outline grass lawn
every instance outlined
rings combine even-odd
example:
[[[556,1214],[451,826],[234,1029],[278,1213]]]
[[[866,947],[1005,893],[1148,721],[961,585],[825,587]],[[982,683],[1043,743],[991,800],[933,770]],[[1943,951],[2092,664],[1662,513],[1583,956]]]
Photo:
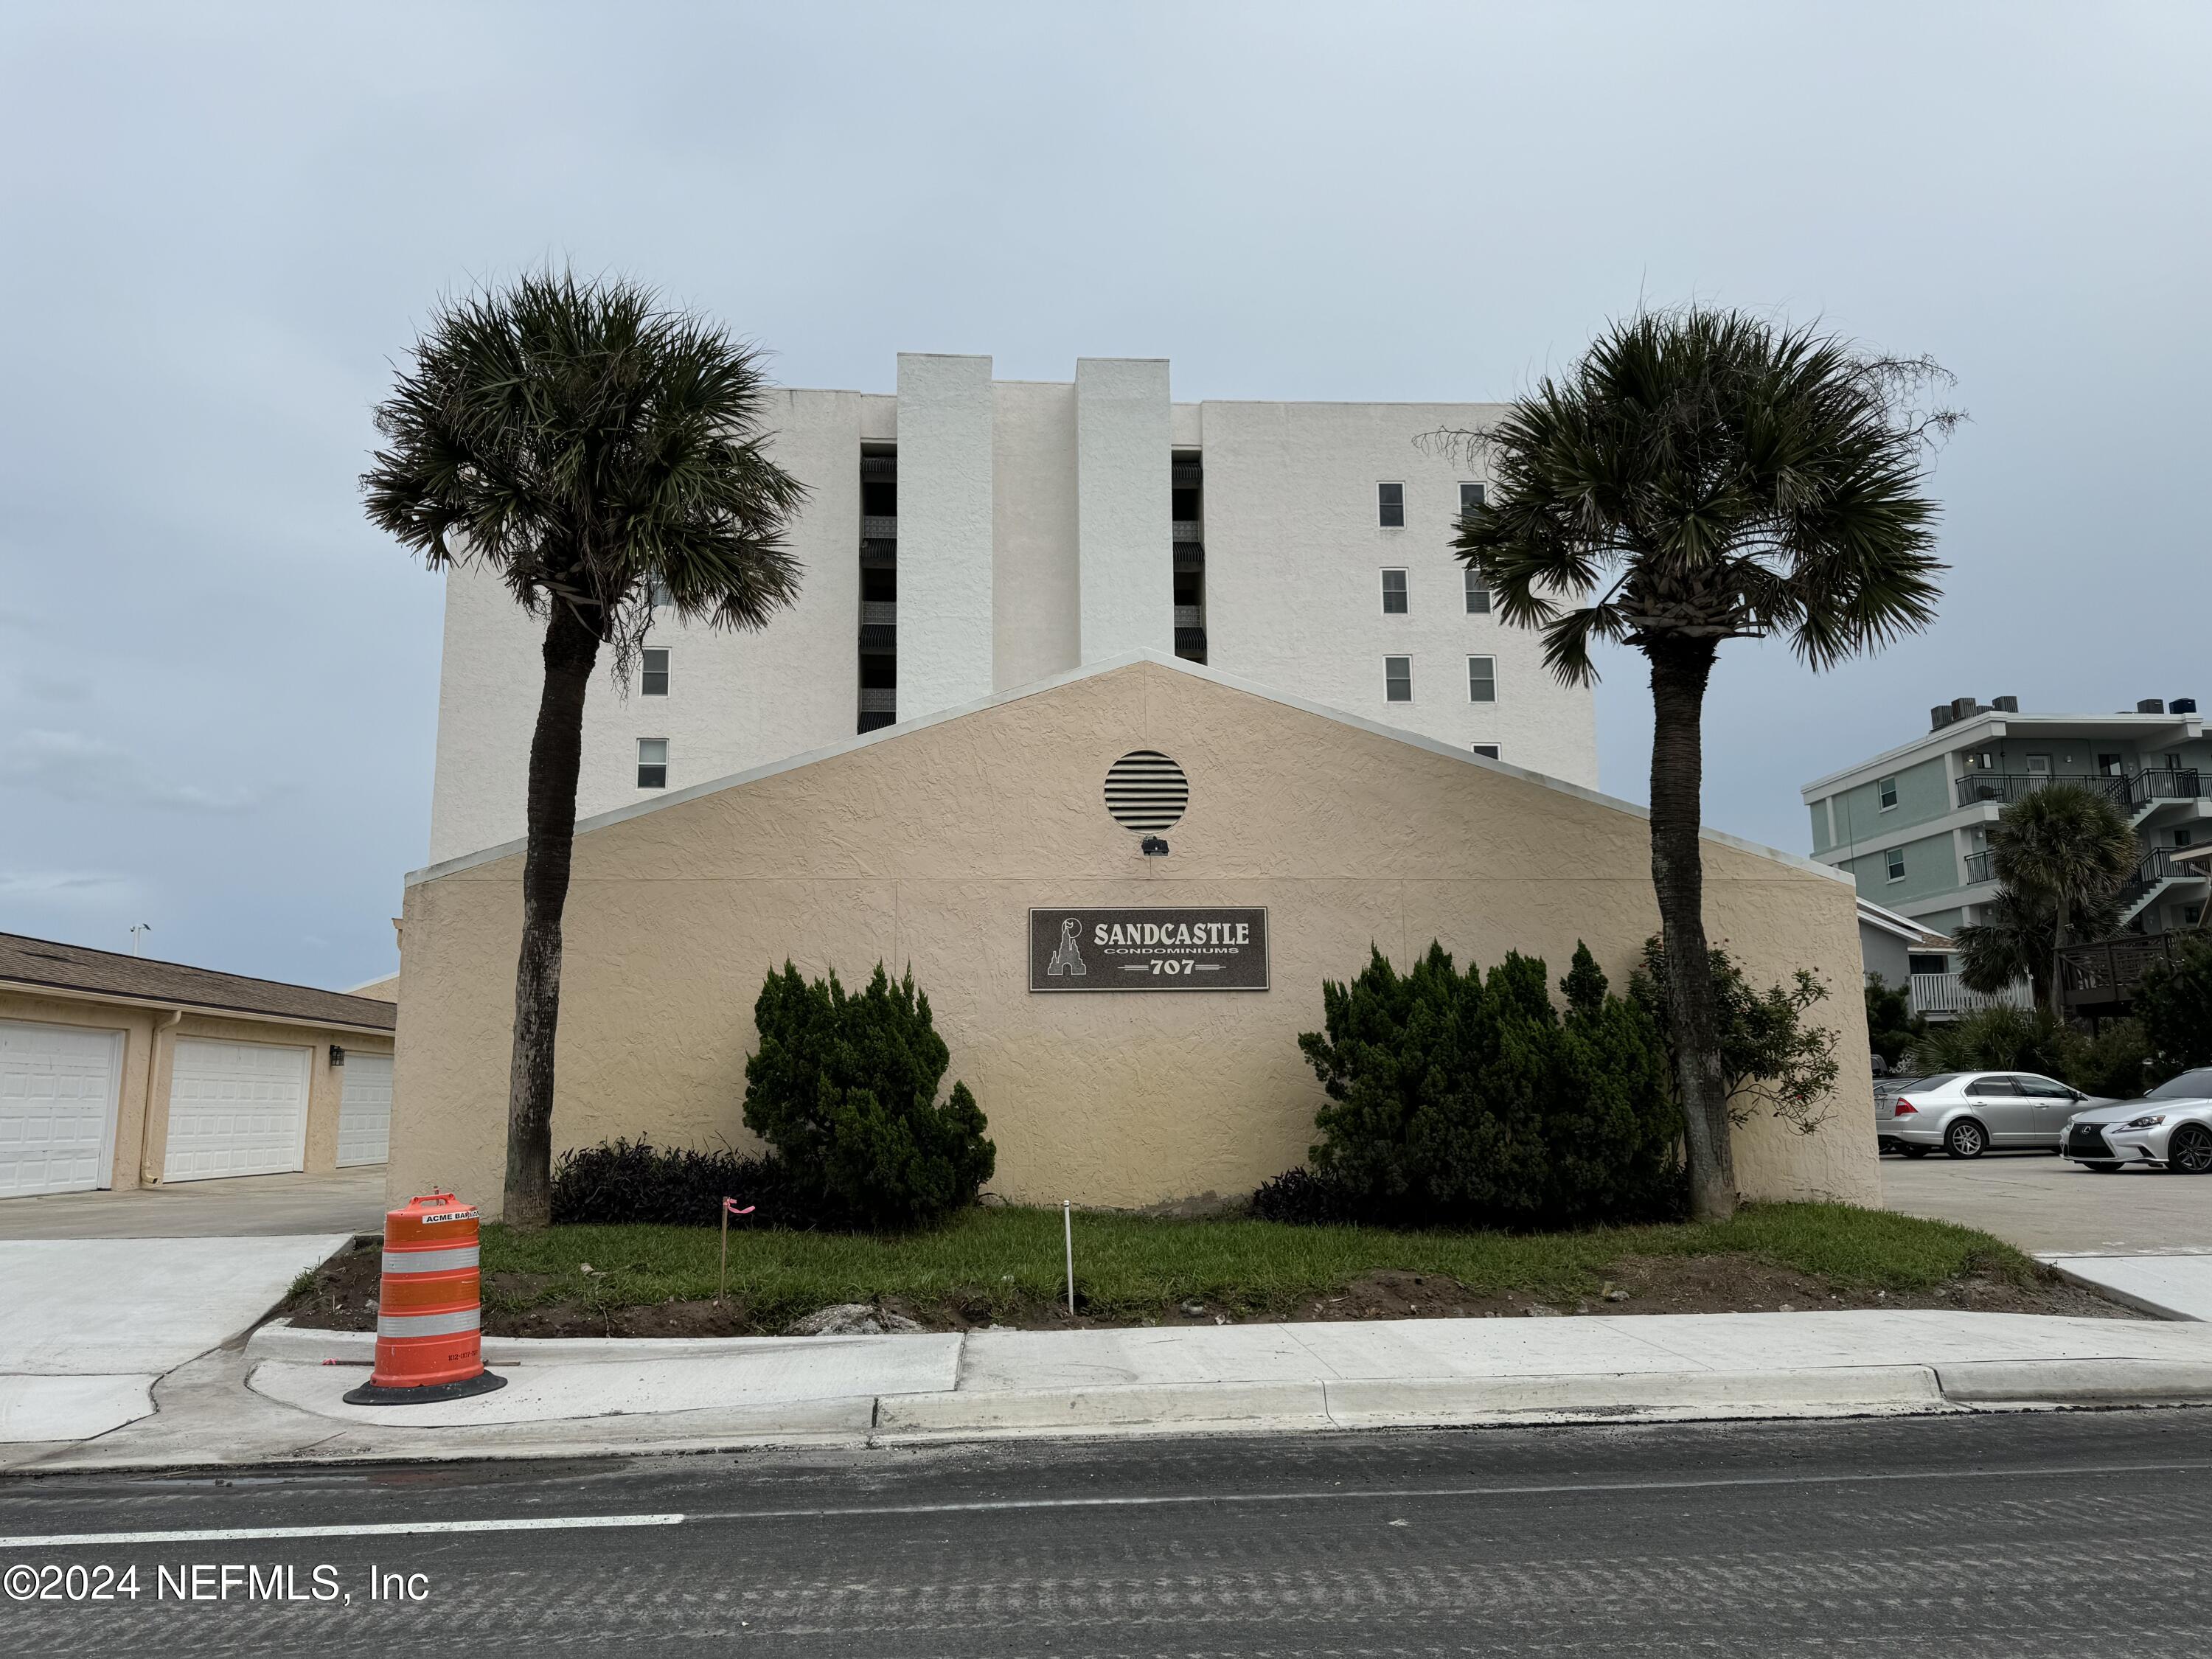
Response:
[[[1247,1219],[1170,1220],[1109,1213],[1079,1214],[1075,1220],[1076,1279],[1085,1316],[1106,1320],[1138,1318],[1192,1299],[1237,1316],[1281,1314],[1384,1269],[1442,1277],[1475,1298],[1515,1291],[1547,1298],[1595,1295],[1623,1258],[1725,1257],[1815,1276],[1826,1285],[1868,1293],[1929,1291],[1970,1272],[2027,1287],[2045,1277],[2027,1257],[1989,1235],[1955,1225],[1833,1204],[1749,1206],[1728,1224],[1660,1225],[1534,1235],[1297,1227]],[[729,1289],[755,1328],[768,1328],[829,1304],[883,1300],[1005,1316],[1048,1306],[1064,1296],[1061,1218],[1058,1211],[998,1206],[969,1211],[939,1230],[895,1237],[732,1230]],[[486,1310],[514,1316],[557,1304],[598,1310],[699,1301],[716,1293],[717,1231],[650,1226],[562,1226],[530,1236],[493,1225],[483,1236]]]

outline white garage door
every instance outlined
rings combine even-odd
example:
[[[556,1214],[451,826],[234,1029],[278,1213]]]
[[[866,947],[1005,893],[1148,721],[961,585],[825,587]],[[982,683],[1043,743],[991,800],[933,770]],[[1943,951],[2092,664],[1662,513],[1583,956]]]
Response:
[[[172,1182],[297,1170],[302,1169],[311,1050],[306,1048],[199,1039],[179,1039],[174,1051],[163,1180]]]
[[[92,1189],[110,1186],[123,1032],[0,1020],[0,1197]]]
[[[336,1162],[342,1166],[387,1163],[392,1091],[392,1056],[347,1052],[342,1071],[343,1079]]]

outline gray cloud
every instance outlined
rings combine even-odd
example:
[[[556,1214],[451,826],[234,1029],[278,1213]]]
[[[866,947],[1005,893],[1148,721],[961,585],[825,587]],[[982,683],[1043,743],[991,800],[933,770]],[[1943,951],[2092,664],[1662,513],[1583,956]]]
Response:
[[[263,798],[260,793],[240,787],[223,790],[170,781],[159,777],[134,753],[109,741],[78,732],[33,729],[19,732],[0,748],[0,780],[44,793],[70,805],[233,815],[251,811]]]
[[[0,871],[0,901],[27,902],[62,908],[72,905],[106,905],[131,897],[136,886],[127,877],[112,873],[60,871]]]

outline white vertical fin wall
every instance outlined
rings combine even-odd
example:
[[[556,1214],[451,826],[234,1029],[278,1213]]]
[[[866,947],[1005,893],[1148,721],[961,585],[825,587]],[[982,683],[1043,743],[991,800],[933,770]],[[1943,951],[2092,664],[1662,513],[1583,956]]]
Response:
[[[1170,475],[1172,438],[1167,360],[1079,359],[1076,374],[1077,474],[1080,658],[1086,663],[1142,647],[1171,655],[1174,650]]]
[[[901,353],[898,359],[898,717],[902,720],[986,697],[993,691],[994,394],[990,357]]]
[[[1075,388],[1071,383],[1000,382],[994,383],[994,690],[1007,690],[1079,666]]]

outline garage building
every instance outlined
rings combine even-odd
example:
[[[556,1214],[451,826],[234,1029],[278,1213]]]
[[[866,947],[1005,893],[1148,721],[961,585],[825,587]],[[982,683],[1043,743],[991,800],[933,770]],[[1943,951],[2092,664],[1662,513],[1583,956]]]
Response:
[[[389,1145],[396,1006],[391,1001],[242,976],[12,934],[0,934],[0,1199],[386,1163]]]

